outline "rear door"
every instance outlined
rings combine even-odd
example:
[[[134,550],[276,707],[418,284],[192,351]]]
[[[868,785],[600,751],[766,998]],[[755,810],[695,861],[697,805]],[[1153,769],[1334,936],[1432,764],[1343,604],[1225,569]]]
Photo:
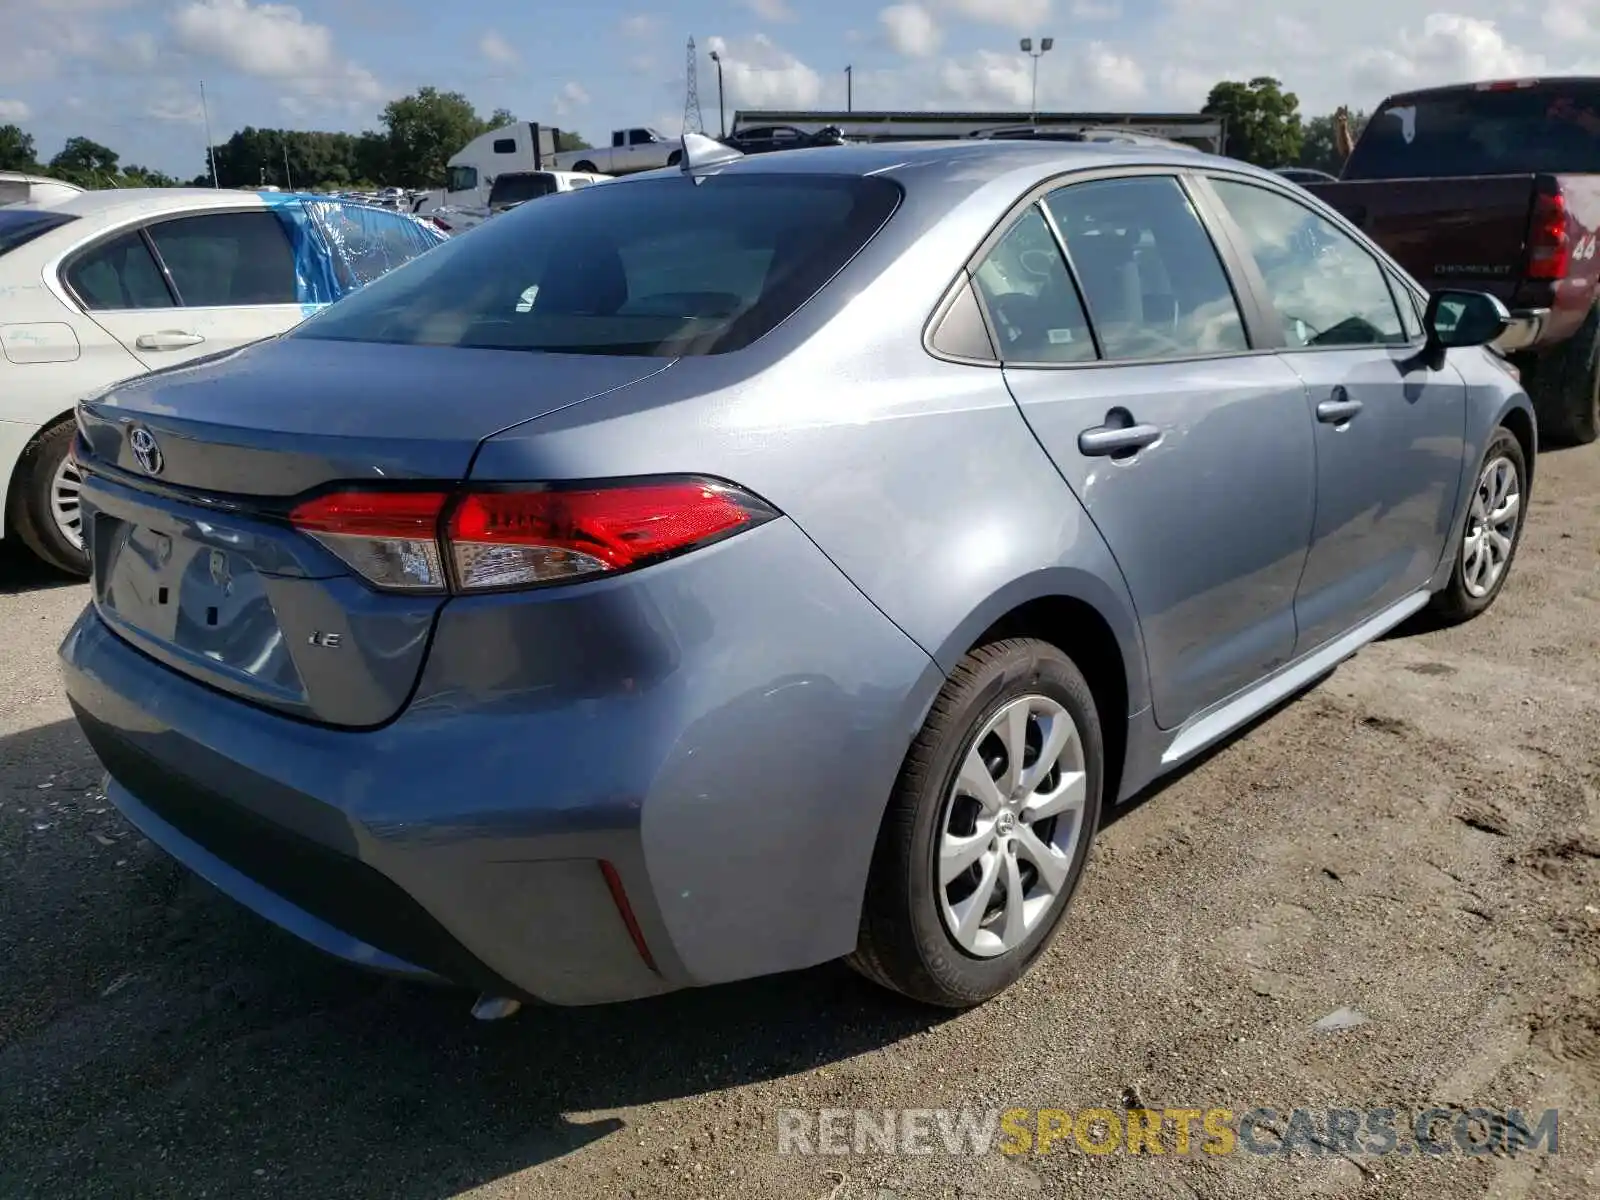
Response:
[[[1305,381],[1316,438],[1317,509],[1312,541],[1295,604],[1300,652],[1310,651],[1425,585],[1437,565],[1455,512],[1465,443],[1465,384],[1452,365],[1433,371],[1420,358],[1423,340],[1414,297],[1363,245],[1289,193],[1238,178],[1213,177],[1208,181],[1258,279],[1256,285],[1280,325],[1284,346],[1280,357]]]
[[[1126,579],[1144,634],[1156,718],[1163,728],[1175,727],[1286,663],[1295,645],[1293,601],[1313,518],[1315,463],[1303,383],[1275,354],[1256,352],[1224,268],[1183,184],[1175,174],[1153,173],[1096,179],[1059,188],[1023,212],[975,270],[976,284],[991,321],[1008,385],[1028,422],[1107,542]]]
[[[91,316],[149,368],[157,369],[234,348],[287,331],[303,318],[302,306],[298,303],[294,255],[283,225],[265,208],[189,214],[157,220],[121,232],[71,257],[63,270],[63,282]]]

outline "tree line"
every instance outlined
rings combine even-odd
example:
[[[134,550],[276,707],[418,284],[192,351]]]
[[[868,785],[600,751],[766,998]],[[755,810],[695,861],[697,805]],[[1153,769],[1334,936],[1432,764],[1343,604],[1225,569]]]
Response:
[[[1296,93],[1284,91],[1278,79],[1263,75],[1245,82],[1221,81],[1212,88],[1201,112],[1226,118],[1226,155],[1269,168],[1292,166],[1307,167],[1338,175],[1345,160],[1338,147],[1337,129],[1341,111],[1345,117],[1352,139],[1359,136],[1368,118],[1366,112],[1344,109],[1328,115],[1302,118]]]
[[[246,127],[211,147],[218,186],[228,188],[291,187],[297,190],[368,190],[381,186],[442,187],[448,158],[477,136],[518,119],[503,107],[482,118],[463,94],[424,87],[385,106],[378,130],[348,133]],[[40,160],[33,137],[16,124],[0,125],[0,169],[41,173],[89,188],[160,186],[212,186],[211,162],[205,162],[196,177],[183,181],[138,165],[123,165],[115,150],[83,137],[69,138],[62,150],[47,161]],[[580,136],[562,131],[559,149],[583,149],[589,145]]]
[[[426,87],[386,104],[377,130],[348,133],[245,127],[212,148],[218,186],[248,188],[271,186],[309,190],[364,190],[386,185],[426,188],[443,186],[447,159],[476,136],[517,120],[510,111],[500,108],[483,118],[462,93]],[[1273,77],[1261,76],[1245,82],[1221,81],[1211,89],[1202,112],[1226,118],[1226,154],[1264,167],[1307,166],[1337,174],[1344,162],[1337,145],[1337,114],[1302,119],[1298,98]],[[204,163],[194,179],[182,181],[139,165],[122,163],[115,150],[83,137],[70,137],[61,151],[47,161],[39,161],[33,137],[15,124],[0,125],[0,169],[39,172],[90,188],[141,186],[211,185],[211,163]],[[559,149],[585,149],[589,144],[576,134],[562,132]],[[1358,136],[1366,115],[1348,114],[1350,133]]]

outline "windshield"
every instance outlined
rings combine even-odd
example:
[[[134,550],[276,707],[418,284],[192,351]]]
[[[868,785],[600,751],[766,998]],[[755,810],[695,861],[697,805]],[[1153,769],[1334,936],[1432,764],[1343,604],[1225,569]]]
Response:
[[[489,204],[494,207],[518,203],[555,193],[558,189],[555,178],[547,172],[506,174],[497,176],[490,193]]]
[[[873,237],[899,204],[900,187],[885,178],[776,173],[630,181],[520,206],[322,311],[291,335],[313,339],[553,352],[663,356],[727,352],[744,347],[794,313]]]
[[[1375,113],[1357,143],[1342,175],[1347,180],[1543,173],[1600,173],[1600,84],[1585,81],[1557,82],[1488,92],[1476,90],[1393,98]]]
[[[50,230],[75,220],[75,216],[17,208],[0,208],[0,256],[15,249]]]

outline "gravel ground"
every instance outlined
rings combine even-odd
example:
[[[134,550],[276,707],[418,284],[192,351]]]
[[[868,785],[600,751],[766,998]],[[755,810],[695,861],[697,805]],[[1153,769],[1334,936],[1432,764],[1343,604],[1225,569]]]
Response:
[[[469,1021],[463,996],[366,978],[299,946],[174,867],[109,810],[58,688],[53,651],[86,597],[7,551],[0,564],[0,976],[0,1194],[9,1197],[778,1197],[787,1200],[908,1200],[913,1197],[1600,1196],[1600,449],[1544,456],[1531,522],[1508,589],[1489,616],[1453,631],[1402,630],[1108,822],[1064,935],[1029,979],[979,1012],[933,1015],[879,994],[840,967],[602,1010],[533,1010],[493,1026]],[[1427,1108],[1561,1109],[1560,1155],[1167,1155],[779,1156],[778,1109],[860,1108]],[[1346,1006],[1367,1020],[1342,1032],[1313,1032],[1314,1022]]]

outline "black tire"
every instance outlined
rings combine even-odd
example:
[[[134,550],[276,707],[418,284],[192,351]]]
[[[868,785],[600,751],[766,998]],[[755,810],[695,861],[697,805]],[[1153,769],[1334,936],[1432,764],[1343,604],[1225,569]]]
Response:
[[[682,156],[681,150],[670,152],[666,165],[670,167],[677,166],[681,162]]]
[[[881,826],[867,886],[857,950],[845,961],[870,980],[921,1002],[948,1008],[968,1008],[995,996],[1026,972],[1052,939],[1080,881],[1099,819],[1104,758],[1100,725],[1092,692],[1073,662],[1053,645],[1032,639],[1010,639],[983,645],[969,654],[952,672],[907,756]],[[965,755],[990,718],[1011,701],[1029,694],[1043,695],[1063,706],[1078,728],[1087,790],[1069,872],[1051,910],[1017,946],[994,957],[977,957],[959,946],[945,926],[936,881],[937,851],[949,797]]]
[[[1541,446],[1586,445],[1595,442],[1600,435],[1600,308],[1594,308],[1572,338],[1545,354],[1525,361],[1524,384],[1534,405],[1538,421]]]
[[[10,529],[42,560],[61,571],[79,577],[89,576],[88,560],[84,551],[67,540],[52,515],[51,490],[56,472],[67,456],[76,432],[75,422],[69,418],[47,429],[24,450],[14,469],[7,518]]]
[[[578,163],[572,168],[573,171],[581,173],[598,173],[596,165],[592,162],[586,160]]]
[[[1473,595],[1466,583],[1465,539],[1474,524],[1470,506],[1463,526],[1457,530],[1452,550],[1453,566],[1448,584],[1431,599],[1430,612],[1440,624],[1456,624],[1472,619],[1488,609],[1499,595],[1511,571],[1526,521],[1529,502],[1528,473],[1526,458],[1521,444],[1507,428],[1501,426],[1494,432],[1473,476],[1474,494],[1478,491],[1485,470],[1496,458],[1506,458],[1515,468],[1519,503],[1510,549],[1499,575],[1482,596]]]

